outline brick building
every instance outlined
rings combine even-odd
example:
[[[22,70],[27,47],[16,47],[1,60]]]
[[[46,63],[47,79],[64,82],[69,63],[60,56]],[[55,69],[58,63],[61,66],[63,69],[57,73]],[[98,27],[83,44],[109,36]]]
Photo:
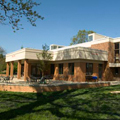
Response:
[[[49,71],[46,74],[52,75],[54,80],[63,80],[72,81],[85,82],[86,80],[86,76],[96,76],[101,80],[107,81],[119,79],[120,75],[120,71],[119,54],[120,49],[119,46],[120,38],[112,38],[95,33],[93,33],[88,35],[90,42],[82,43],[76,45],[68,46],[51,45],[50,48],[49,53],[51,53],[53,57],[50,61],[51,66]],[[37,53],[41,53],[43,51],[41,50],[27,48],[23,48],[25,49],[22,49],[6,55],[6,61],[7,65],[6,72],[7,77],[8,75],[13,76],[14,65],[14,61],[18,63],[17,72],[17,78],[26,80],[28,78],[32,75],[35,76],[41,76],[41,72],[37,69],[38,63],[39,61],[36,55]],[[24,76],[22,76],[23,74],[24,72]]]

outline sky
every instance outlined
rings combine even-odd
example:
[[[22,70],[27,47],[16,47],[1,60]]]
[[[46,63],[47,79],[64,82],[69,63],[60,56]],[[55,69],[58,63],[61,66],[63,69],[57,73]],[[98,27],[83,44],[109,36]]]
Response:
[[[6,51],[6,53],[10,53],[20,49],[22,45],[25,48],[42,49],[42,45],[47,44],[47,45],[54,44],[63,45],[68,46],[70,43],[73,36],[77,34],[79,30],[84,30],[82,29],[88,30],[92,30],[100,34],[111,37],[115,38],[116,37],[120,37],[120,0],[39,0],[42,4],[36,8],[39,14],[45,18],[44,20],[40,20],[40,19],[36,21],[37,26],[35,27],[31,26],[31,25],[24,17],[22,21],[24,29],[20,30],[15,33],[13,31],[10,25],[1,25],[0,23],[0,46],[4,48]]]

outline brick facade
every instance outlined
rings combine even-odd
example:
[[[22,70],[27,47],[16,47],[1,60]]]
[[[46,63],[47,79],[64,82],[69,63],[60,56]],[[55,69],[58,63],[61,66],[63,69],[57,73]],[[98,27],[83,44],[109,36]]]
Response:
[[[53,86],[26,86],[12,85],[7,84],[9,85],[2,84],[4,85],[1,84],[0,87],[0,91],[6,91],[21,92],[32,92],[36,93],[47,92],[58,91],[62,91],[68,89],[69,90],[74,89],[89,88],[99,87],[106,86],[110,86],[110,83],[94,83],[90,84],[79,84],[67,85]]]
[[[55,64],[55,67],[54,78],[52,79],[57,80],[63,80],[77,82],[86,82],[86,77],[85,79],[86,73],[86,62],[74,62],[74,75],[70,75],[69,72],[68,64],[70,63],[64,63],[63,66],[63,74],[59,74],[59,66],[58,68],[59,64]],[[93,63],[93,75],[99,77],[98,63]]]
[[[84,57],[85,55],[88,57],[84,58],[83,56],[83,58],[78,56],[78,58],[77,59],[73,57],[72,59],[71,57],[68,59],[64,59],[53,61],[50,63],[55,64],[55,69],[53,77],[53,80],[62,80],[78,82],[86,82],[86,63],[93,63],[93,76],[95,76],[99,77],[99,61],[102,65],[103,63],[103,69],[102,80],[104,80],[109,81],[113,79],[114,75],[113,71],[115,71],[109,67],[109,63],[113,63],[114,61],[114,43],[110,42],[103,42],[105,43],[93,44],[92,43],[91,48],[101,50],[107,51],[108,53],[108,62],[107,60],[107,53],[105,53],[106,56],[102,56],[105,58],[106,57],[106,59],[101,59],[101,53],[98,59],[95,59],[93,55],[93,59],[89,57],[92,54],[88,54],[84,52],[82,53]],[[37,72],[37,62],[32,60],[31,61],[27,59],[25,59],[23,65],[24,63],[24,80],[28,80],[26,79],[29,78],[31,74],[33,69],[32,70],[32,65],[35,64],[35,68]],[[14,62],[10,62],[10,65],[7,63],[6,75],[8,76],[9,74],[9,68],[10,70],[10,76],[13,76],[14,65],[13,67]],[[21,77],[21,62],[20,60],[18,60],[17,77],[19,80]],[[69,72],[69,68],[68,64],[70,63],[74,63],[74,75],[70,75]],[[58,62],[59,62],[63,63],[63,74],[59,74],[59,66]],[[74,56],[75,53],[76,56],[79,55],[79,52],[76,52],[78,50],[72,50],[75,52],[71,56]],[[45,73],[45,75],[50,74],[50,69],[49,71]],[[63,54],[62,51],[61,54]],[[105,61],[106,60],[106,62],[102,62]],[[38,72],[37,75],[39,75]],[[9,66],[11,65],[11,67]],[[67,54],[66,55],[67,57]],[[22,61],[23,62],[23,59]],[[71,61],[73,62],[70,62]]]
[[[101,50],[107,51],[108,53],[108,62],[114,62],[114,43],[110,42],[104,42],[106,43],[102,43],[91,45],[91,48]]]
[[[102,43],[91,45],[91,48],[95,49],[108,51],[109,47],[109,42],[104,42],[106,43]]]
[[[113,70],[109,67],[109,63],[113,63],[114,61],[114,43],[110,42],[104,42],[106,43],[94,44],[96,45],[91,45],[91,48],[95,49],[104,50],[108,52],[108,61],[104,63],[104,67],[102,80],[108,81],[113,80]]]
[[[106,63],[105,61],[104,66],[103,79],[101,79],[105,81],[109,81],[113,80],[113,75],[114,77],[113,73],[113,69],[109,67],[109,65],[107,61]]]
[[[86,63],[82,62],[83,63],[79,62],[77,63],[75,63],[75,68],[74,66],[75,72],[74,71],[75,81],[80,82],[85,82],[86,68]]]

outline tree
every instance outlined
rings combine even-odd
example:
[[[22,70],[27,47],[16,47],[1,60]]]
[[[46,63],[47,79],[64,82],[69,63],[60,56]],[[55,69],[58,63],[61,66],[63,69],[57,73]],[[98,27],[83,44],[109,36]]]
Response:
[[[45,45],[42,45],[43,51],[41,53],[37,54],[37,57],[39,61],[39,64],[38,69],[42,72],[42,76],[44,76],[44,73],[48,71],[50,67],[50,62],[49,62],[52,58],[51,52],[50,54],[48,50],[49,50],[49,45],[48,47],[45,43]]]
[[[1,46],[0,49],[0,73],[4,70],[6,69],[5,57],[4,53],[5,55],[5,51]]]
[[[21,49],[23,49],[24,48],[22,44]]]
[[[27,18],[25,19],[29,20],[27,21],[30,22],[32,26],[36,26],[36,23],[35,23],[38,18],[42,20],[45,18],[41,16],[34,10],[34,7],[40,5],[40,3],[35,2],[32,0],[0,0],[0,23],[3,24],[11,24],[11,25],[14,30],[14,33],[17,29],[18,30],[22,28],[22,26],[21,22],[20,22],[23,16]]]
[[[1,55],[5,54],[5,50],[1,47],[0,48],[0,55]]]
[[[82,43],[87,42],[89,41],[88,36],[88,34],[92,33],[96,33],[95,32],[90,30],[90,31],[83,30],[79,30],[77,34],[78,35],[73,36],[72,41],[70,44],[71,45]]]

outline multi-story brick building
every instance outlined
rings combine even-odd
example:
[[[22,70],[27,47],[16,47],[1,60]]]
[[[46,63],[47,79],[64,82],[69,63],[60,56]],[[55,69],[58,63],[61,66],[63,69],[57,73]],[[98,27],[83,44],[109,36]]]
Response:
[[[82,43],[70,46],[66,46],[52,45],[50,47],[49,53],[51,53],[53,57],[51,61],[50,60],[51,65],[50,70],[45,74],[49,74],[53,76],[53,79],[60,80],[76,81],[81,82],[85,82],[86,80],[86,76],[96,76],[101,80],[107,81],[119,79],[120,75],[120,65],[119,61],[120,45],[120,38],[112,38],[95,33],[93,33],[88,35],[90,42]],[[23,49],[22,49],[6,55],[6,60],[7,64],[6,75],[8,76],[10,72],[10,76],[13,76],[14,62],[18,62],[17,78],[20,79],[22,75],[23,71],[24,73],[24,80],[31,76],[29,75],[39,76],[42,74],[41,73],[37,68],[39,60],[38,59],[36,55],[37,53],[41,53],[43,51],[34,49],[25,48]]]

